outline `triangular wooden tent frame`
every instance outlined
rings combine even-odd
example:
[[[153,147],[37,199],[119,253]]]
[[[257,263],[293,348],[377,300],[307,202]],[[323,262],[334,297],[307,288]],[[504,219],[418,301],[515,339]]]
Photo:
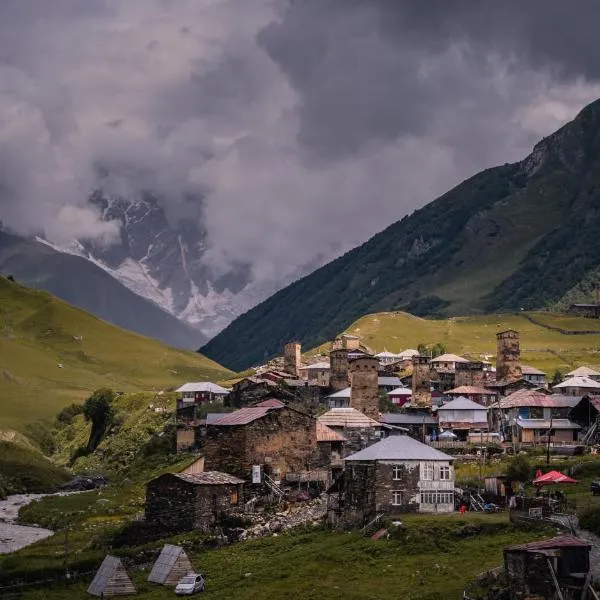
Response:
[[[159,556],[154,564],[151,572],[148,577],[147,581],[168,586],[176,586],[181,579],[183,577],[189,573],[193,573],[194,569],[188,557],[183,548],[169,544],[165,544]]]
[[[93,580],[88,588],[87,592],[92,595],[101,597],[108,597],[122,595],[132,595],[137,594],[137,590],[128,575],[120,559],[111,555],[107,555],[104,559]]]

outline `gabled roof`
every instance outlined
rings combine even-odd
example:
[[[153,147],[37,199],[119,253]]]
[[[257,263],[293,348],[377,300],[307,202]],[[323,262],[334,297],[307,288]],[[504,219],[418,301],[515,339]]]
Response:
[[[373,427],[379,427],[380,423],[353,408],[334,408],[318,417],[318,421],[330,427],[358,428]]]
[[[547,375],[547,373],[545,372],[530,366],[526,365],[521,365],[521,370],[524,375]]]
[[[449,410],[480,410],[487,411],[487,408],[467,398],[461,396],[446,403],[439,407],[438,411]]]
[[[549,539],[506,547],[505,550],[510,551],[526,551],[547,550],[564,547],[590,547],[593,545],[586,540],[581,539],[570,535],[564,535]]]
[[[484,395],[497,395],[496,391],[486,389],[481,387],[473,386],[460,386],[450,390],[444,393],[447,395],[463,394]]]
[[[597,371],[589,367],[585,366],[581,366],[567,373],[567,376],[572,377],[583,377],[600,376],[600,372]]]
[[[391,391],[386,393],[386,395],[391,396],[395,396],[404,395],[408,396],[412,395],[412,389],[404,386],[400,387],[398,387]]]
[[[551,426],[554,429],[582,429],[578,424],[574,423],[568,419],[552,419],[552,422],[548,419],[527,419],[517,418],[516,424],[523,429],[550,429]]]
[[[551,396],[545,393],[534,390],[519,390],[503,398],[499,398],[499,408],[506,409],[524,407],[555,407],[555,403],[551,400]]]
[[[552,387],[555,389],[559,389],[573,387],[593,389],[600,389],[600,382],[594,380],[588,377],[584,376],[576,376],[568,379],[559,384]]]
[[[374,355],[377,358],[397,358],[400,356],[397,354],[393,353],[386,350],[383,351]]]
[[[343,389],[328,396],[326,397],[329,398],[350,398],[351,396],[351,389],[352,388],[348,387]]]
[[[87,592],[91,595],[100,596],[105,594],[108,585],[118,585],[122,590],[122,594],[135,594],[136,590],[123,565],[119,558],[107,554],[89,586]]]
[[[214,383],[210,382],[190,382],[184,384],[177,389],[176,392],[210,392],[216,394],[228,394],[230,391]]]
[[[406,349],[402,351],[398,354],[398,358],[405,359],[411,358],[414,356],[418,356],[419,354],[418,350],[412,349]]]
[[[402,385],[400,378],[393,376],[379,376],[378,379],[378,386],[394,386],[398,387]]]
[[[285,407],[285,403],[278,399],[274,398],[268,398],[252,406],[256,407],[277,408]]]
[[[198,485],[213,485],[236,484],[244,483],[243,480],[228,474],[216,471],[204,471],[206,472],[192,473],[173,473],[172,475],[186,482]]]
[[[227,413],[221,418],[211,423],[212,426],[224,426],[245,425],[263,417],[269,412],[273,410],[279,410],[283,407],[267,406],[256,406],[254,407],[244,407],[232,413]]]
[[[393,425],[420,425],[424,424],[429,425],[435,425],[436,421],[434,417],[428,414],[420,413],[382,413],[380,422]]]
[[[322,361],[310,364],[309,364],[300,368],[300,370],[312,370],[316,369],[323,370],[330,369],[330,363],[327,361]]]
[[[457,362],[466,363],[471,362],[463,357],[454,354],[448,353],[449,354],[444,354],[432,359],[431,361],[432,363],[439,362]]]
[[[389,460],[398,460],[453,461],[454,457],[441,452],[406,435],[395,435],[386,438],[360,451],[345,458],[345,461],[366,461]]]
[[[164,584],[177,562],[181,559],[185,562],[186,565],[190,563],[185,552],[182,547],[169,544],[165,544],[162,549],[160,554],[153,566],[150,574],[147,580],[153,583]]]
[[[329,427],[322,422],[317,420],[316,427],[317,442],[329,442],[336,441],[343,442],[347,439],[342,435]]]

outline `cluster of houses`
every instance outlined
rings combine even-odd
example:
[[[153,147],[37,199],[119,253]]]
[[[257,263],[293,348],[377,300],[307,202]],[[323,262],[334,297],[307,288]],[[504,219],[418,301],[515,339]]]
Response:
[[[469,444],[511,444],[516,447],[543,444],[571,447],[592,439],[600,409],[600,373],[584,366],[574,370],[565,381],[549,389],[545,373],[521,363],[518,331],[498,332],[495,369],[488,361],[447,354],[432,358],[409,349],[399,353],[370,353],[356,336],[343,335],[334,342],[328,356],[316,356],[311,364],[302,364],[300,343],[285,344],[283,358],[265,366],[226,389],[211,383],[187,383],[177,390],[177,451],[193,451],[200,457],[193,472],[164,475],[148,485],[147,517],[178,528],[212,528],[220,515],[266,494],[280,498],[288,487],[304,486],[330,490],[332,519],[343,526],[362,526],[377,514],[411,511],[448,512],[456,506],[452,448]],[[381,413],[380,406],[394,407],[393,411]]]

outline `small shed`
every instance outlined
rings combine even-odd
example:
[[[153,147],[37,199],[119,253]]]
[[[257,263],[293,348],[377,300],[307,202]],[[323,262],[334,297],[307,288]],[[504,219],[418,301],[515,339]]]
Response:
[[[189,573],[194,572],[194,568],[182,547],[169,544],[165,544],[159,556],[154,564],[147,581],[168,586],[176,586],[180,579]]]
[[[99,569],[87,590],[89,594],[100,597],[107,597],[123,595],[133,595],[137,593],[136,589],[128,575],[120,559],[111,555],[107,555],[104,559]]]

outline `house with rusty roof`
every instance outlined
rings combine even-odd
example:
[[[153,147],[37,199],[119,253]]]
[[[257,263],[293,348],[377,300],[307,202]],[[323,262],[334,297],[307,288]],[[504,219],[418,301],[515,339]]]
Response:
[[[227,511],[238,505],[242,498],[244,480],[223,472],[208,471],[193,473],[166,473],[152,480],[146,485],[146,497],[145,518],[148,522],[172,531],[198,530],[206,532],[211,532],[219,520]]]
[[[476,386],[464,385],[449,390],[444,394],[447,398],[452,399],[460,397],[464,397],[482,406],[488,407],[493,404],[497,400],[498,394],[497,392],[481,387]]]
[[[228,472],[243,479],[256,481],[259,472],[261,482],[265,475],[274,480],[292,479],[295,474],[302,473],[323,467],[320,463],[317,442],[316,420],[308,415],[272,398],[252,406],[245,407],[223,415],[205,426],[201,446],[205,459],[206,468]]]
[[[564,535],[548,539],[506,547],[504,551],[504,568],[511,600],[520,600],[526,598],[589,598],[588,592],[590,583],[590,552],[592,544],[587,540],[568,535]]]
[[[322,415],[318,417],[317,421],[343,436],[346,441],[344,445],[344,454],[349,454],[364,448],[377,441],[386,435],[386,426],[355,409],[350,407],[331,409]]]

